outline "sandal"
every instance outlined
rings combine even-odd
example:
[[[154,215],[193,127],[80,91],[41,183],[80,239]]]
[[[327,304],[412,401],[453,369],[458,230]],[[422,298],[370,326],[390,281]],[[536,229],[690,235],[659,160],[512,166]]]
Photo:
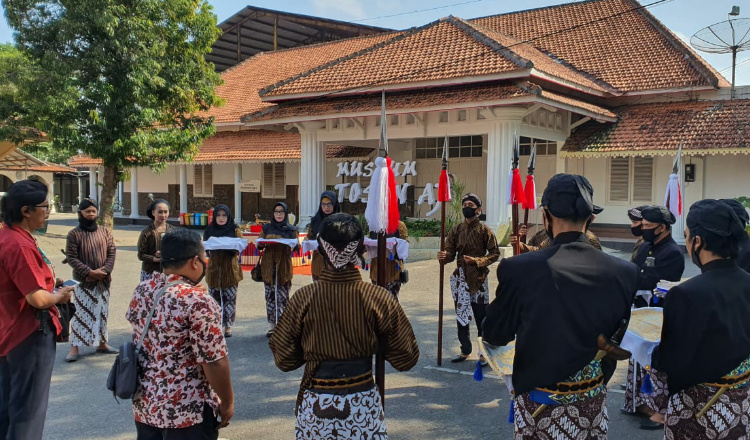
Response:
[[[98,348],[96,349],[96,353],[103,354],[119,354],[119,350],[116,349],[108,346],[109,347],[103,348]]]
[[[78,354],[70,354],[66,356],[65,361],[69,363],[75,362],[79,359],[80,355],[80,354],[76,353]]]
[[[224,335],[225,338],[229,338],[232,337],[232,332],[228,330],[225,330]]]

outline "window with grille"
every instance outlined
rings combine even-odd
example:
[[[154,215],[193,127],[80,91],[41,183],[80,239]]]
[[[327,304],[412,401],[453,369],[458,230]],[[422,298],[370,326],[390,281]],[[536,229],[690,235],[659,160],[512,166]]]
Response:
[[[194,178],[193,195],[199,197],[213,197],[213,174],[212,165],[194,165]]]
[[[286,199],[285,171],[285,163],[263,163],[263,179],[262,198],[277,198]]]
[[[557,151],[557,142],[548,140],[521,136],[519,139],[519,148],[521,156],[530,156],[533,145],[536,144],[537,148],[536,152],[537,156],[556,155]]]
[[[610,202],[631,204],[637,202],[651,202],[653,198],[653,157],[637,157],[631,158],[615,157],[609,159],[608,200]]]
[[[449,158],[481,158],[483,154],[484,138],[480,135],[472,136],[457,136],[448,138],[449,146]],[[416,140],[416,158],[421,159],[442,158],[444,138],[422,138]]]

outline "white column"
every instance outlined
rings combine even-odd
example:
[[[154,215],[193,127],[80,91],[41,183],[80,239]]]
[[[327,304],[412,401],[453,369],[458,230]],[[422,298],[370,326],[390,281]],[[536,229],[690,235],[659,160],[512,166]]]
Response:
[[[515,134],[520,134],[520,120],[508,120],[499,119],[490,122],[490,128],[488,132],[487,177],[487,200],[483,201],[483,211],[487,217],[485,222],[491,229],[496,230],[498,226],[510,220],[511,212],[508,204],[509,176],[512,160],[512,147]]]
[[[562,173],[566,173],[566,164],[567,160],[561,156],[562,149],[565,143],[564,141],[558,141],[557,144],[556,167],[556,174]]]
[[[240,191],[240,184],[242,181],[242,166],[239,162],[234,165],[234,206],[235,222],[238,223],[242,222],[241,217],[242,203],[241,198],[242,194]]]
[[[86,196],[83,177],[79,175],[78,177],[78,181],[79,189],[78,187],[79,192],[78,197],[78,201],[74,204],[79,205],[86,197]]]
[[[325,190],[325,146],[320,144],[317,139],[317,132],[313,130],[301,131],[301,155],[299,197],[300,199],[299,228],[305,228],[318,209],[319,200],[320,194]]]
[[[179,180],[180,189],[179,187],[180,196],[180,213],[183,214],[188,212],[188,198],[187,175],[187,165],[179,165]]]
[[[54,174],[52,174],[52,178],[49,185],[48,189],[49,193],[49,203],[51,206],[51,212],[57,212],[56,206],[54,202],[55,192],[54,187],[55,189],[55,183]]]
[[[131,199],[130,203],[131,207],[131,211],[130,218],[138,218],[139,216],[138,190],[137,175],[137,168],[133,168],[131,171],[131,177],[130,181],[131,185]]]
[[[89,198],[93,200],[98,202],[97,177],[97,167],[89,167]]]

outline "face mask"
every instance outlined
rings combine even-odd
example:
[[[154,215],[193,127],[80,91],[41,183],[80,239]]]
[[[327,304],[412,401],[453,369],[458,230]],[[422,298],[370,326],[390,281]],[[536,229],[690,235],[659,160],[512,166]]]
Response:
[[[695,244],[695,240],[693,240],[693,244],[691,250],[691,259],[694,264],[700,269],[702,269],[703,265],[700,260],[699,257],[699,252],[702,250],[698,248],[697,249]]]
[[[635,227],[631,227],[631,232],[634,236],[639,237],[643,236],[644,235],[642,227],[642,225],[639,225]]]
[[[642,229],[642,231],[643,237],[646,242],[653,243],[656,239],[658,234],[656,232],[658,228],[648,229]]]
[[[207,266],[205,262],[202,258],[199,258],[199,262],[201,263],[203,270],[202,268],[202,273],[201,275],[197,280],[193,281],[193,285],[197,285],[202,281],[206,274],[207,268]]]
[[[468,219],[472,218],[476,216],[476,208],[468,207],[464,207],[462,210],[464,217]]]
[[[554,241],[554,236],[551,216],[547,213],[546,209],[544,215],[547,220],[547,226],[545,230],[546,233],[550,240],[550,241]]]

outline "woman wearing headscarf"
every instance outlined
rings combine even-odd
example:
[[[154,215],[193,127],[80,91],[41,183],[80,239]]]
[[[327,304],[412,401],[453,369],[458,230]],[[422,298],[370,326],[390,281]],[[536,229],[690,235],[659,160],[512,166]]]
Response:
[[[303,287],[296,292],[269,343],[277,367],[283,371],[293,371],[305,365],[296,405],[295,439],[299,440],[326,439],[388,439],[388,434],[381,399],[372,374],[373,357],[379,350],[392,367],[400,371],[410,370],[419,360],[419,348],[412,327],[397,300],[384,289],[363,280],[356,266],[361,258],[364,238],[362,228],[357,218],[346,214],[334,214],[323,220],[318,239],[320,251],[325,260],[325,267],[318,282]]]
[[[340,206],[336,194],[332,191],[326,191],[321,194],[319,208],[316,214],[312,218],[308,226],[305,240],[316,240],[319,233],[321,224],[325,218],[333,214],[340,212]],[[313,281],[317,281],[324,266],[324,262],[322,257],[318,250],[312,252],[312,267],[311,269]]]
[[[161,238],[169,231],[174,228],[167,223],[170,211],[170,205],[165,199],[156,199],[148,206],[146,214],[154,222],[146,227],[140,234],[137,246],[137,257],[142,263],[141,275],[140,280],[143,281],[150,279],[154,272],[161,272]]]
[[[73,270],[74,279],[81,283],[76,287],[75,299],[77,310],[71,321],[70,351],[66,358],[67,363],[78,361],[80,346],[97,346],[97,353],[116,353],[118,352],[107,344],[108,338],[107,326],[111,276],[114,267],[116,250],[112,234],[108,228],[99,228],[97,224],[98,208],[96,202],[86,199],[79,204],[78,216],[79,226],[68,232],[66,246],[66,260]]]
[[[210,258],[206,276],[206,282],[213,297],[222,308],[222,319],[225,337],[232,337],[231,330],[234,324],[236,313],[236,301],[238,284],[244,278],[239,263],[238,252],[233,250],[215,250],[210,252]],[[219,237],[242,238],[242,233],[233,220],[228,206],[222,204],[215,207],[212,221],[204,232],[203,240],[205,241],[212,237]]]
[[[261,270],[265,291],[267,317],[270,327],[267,337],[272,335],[278,319],[282,314],[287,304],[293,276],[293,268],[290,248],[282,245],[272,245],[270,246],[260,246],[264,249],[261,262]],[[271,221],[263,226],[260,238],[271,239],[296,239],[298,235],[297,228],[288,222],[288,205],[283,202],[279,202],[274,205],[273,217]]]
[[[3,224],[0,230],[0,381],[0,439],[40,440],[42,436],[48,403],[51,377],[55,358],[57,336],[63,333],[56,304],[68,303],[73,293],[73,287],[65,287],[55,290],[56,280],[53,266],[36,242],[32,232],[43,227],[50,213],[47,187],[42,182],[23,180],[12,185],[0,202]]]

